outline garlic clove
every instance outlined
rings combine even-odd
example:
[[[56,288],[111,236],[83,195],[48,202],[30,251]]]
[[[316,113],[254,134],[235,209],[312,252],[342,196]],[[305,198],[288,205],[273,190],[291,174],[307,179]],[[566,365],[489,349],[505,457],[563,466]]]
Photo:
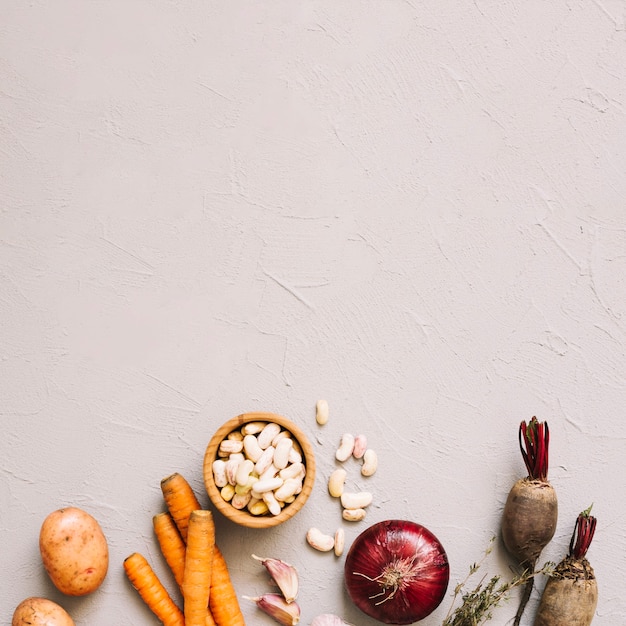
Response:
[[[300,620],[300,608],[295,602],[287,603],[281,594],[273,593],[268,593],[261,596],[255,597],[244,597],[256,603],[258,608],[274,619],[275,621],[284,626],[296,626]]]
[[[263,558],[253,554],[252,557],[262,563],[280,590],[285,600],[288,604],[293,602],[297,597],[299,585],[299,580],[297,571],[295,567],[281,560],[273,558]]]

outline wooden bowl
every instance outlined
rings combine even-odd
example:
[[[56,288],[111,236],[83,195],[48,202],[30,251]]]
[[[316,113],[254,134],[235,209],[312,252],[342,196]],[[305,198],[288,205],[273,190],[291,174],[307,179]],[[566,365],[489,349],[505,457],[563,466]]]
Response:
[[[306,436],[298,426],[288,419],[280,415],[264,412],[253,412],[240,415],[229,420],[218,429],[209,442],[204,456],[203,471],[204,482],[209,497],[212,503],[222,515],[239,525],[251,528],[269,528],[281,524],[294,516],[305,504],[312,490],[315,478],[315,459],[313,449]],[[273,422],[279,425],[282,429],[290,432],[295,442],[299,445],[302,452],[302,461],[306,468],[306,472],[300,492],[291,503],[285,505],[279,514],[275,515],[268,512],[261,515],[254,515],[246,509],[238,509],[222,497],[220,488],[216,486],[213,471],[213,463],[218,457],[218,450],[221,443],[232,432],[240,429],[245,423],[256,422]]]

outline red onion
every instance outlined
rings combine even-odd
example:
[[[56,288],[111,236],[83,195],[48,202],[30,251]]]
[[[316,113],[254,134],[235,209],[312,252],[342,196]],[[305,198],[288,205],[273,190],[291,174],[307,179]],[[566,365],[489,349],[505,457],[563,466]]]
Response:
[[[447,556],[441,543],[428,529],[414,522],[402,520],[386,520],[370,526],[355,539],[346,557],[344,574],[347,591],[354,604],[367,615],[387,624],[411,624],[428,616],[439,606],[447,590],[449,579],[449,566]]]

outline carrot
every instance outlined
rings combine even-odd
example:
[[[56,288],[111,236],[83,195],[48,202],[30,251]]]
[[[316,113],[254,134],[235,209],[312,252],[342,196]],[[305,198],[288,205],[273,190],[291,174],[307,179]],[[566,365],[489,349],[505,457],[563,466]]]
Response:
[[[556,529],[558,513],[558,505],[555,490],[547,480],[549,432],[547,423],[540,423],[534,416],[528,424],[521,422],[519,430],[519,445],[529,475],[517,481],[510,490],[504,507],[502,523],[502,538],[507,549],[525,571],[533,572],[540,553],[553,537]],[[521,618],[531,594],[535,578],[531,575],[525,585],[513,624],[519,626]]]
[[[172,599],[145,558],[140,554],[135,552],[126,558],[123,563],[125,572],[129,580],[138,592],[148,607],[165,626],[185,626],[184,616],[182,612]]]
[[[216,544],[214,549],[213,560],[213,569],[211,582],[210,601],[210,607],[213,618],[217,626],[245,626],[245,621],[241,611],[235,590],[223,555]]]
[[[215,528],[212,513],[208,510],[193,510],[189,516],[186,555],[183,577],[184,618],[186,626],[206,626],[209,604],[213,557],[215,542]]]
[[[570,544],[569,554],[558,564],[545,585],[534,624],[536,626],[590,626],[596,609],[598,598],[598,589],[594,571],[586,558],[586,554],[595,532],[596,518],[590,515],[591,507],[578,515]]]
[[[192,488],[184,477],[178,473],[173,473],[161,481],[161,488],[168,509],[177,527],[184,542],[187,540],[187,529],[189,521],[189,517],[192,511],[202,509],[194,493]]]
[[[167,512],[162,512],[153,516],[153,527],[163,556],[174,576],[176,582],[182,592],[182,586],[185,558],[186,547],[171,515]]]

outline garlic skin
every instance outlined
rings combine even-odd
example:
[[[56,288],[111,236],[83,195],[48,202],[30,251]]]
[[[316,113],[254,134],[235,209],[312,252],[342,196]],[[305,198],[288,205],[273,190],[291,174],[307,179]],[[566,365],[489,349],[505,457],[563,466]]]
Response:
[[[273,558],[265,558],[252,554],[251,556],[262,563],[280,590],[286,603],[290,604],[296,599],[299,587],[299,579],[297,571],[295,567],[281,560]]]
[[[275,621],[284,626],[296,626],[300,620],[300,608],[296,602],[287,603],[281,594],[273,593],[268,593],[261,596],[255,597],[244,597],[256,603],[258,608],[274,619]]]
[[[353,626],[346,622],[338,616],[331,614],[323,614],[318,616],[311,622],[310,626]]]

